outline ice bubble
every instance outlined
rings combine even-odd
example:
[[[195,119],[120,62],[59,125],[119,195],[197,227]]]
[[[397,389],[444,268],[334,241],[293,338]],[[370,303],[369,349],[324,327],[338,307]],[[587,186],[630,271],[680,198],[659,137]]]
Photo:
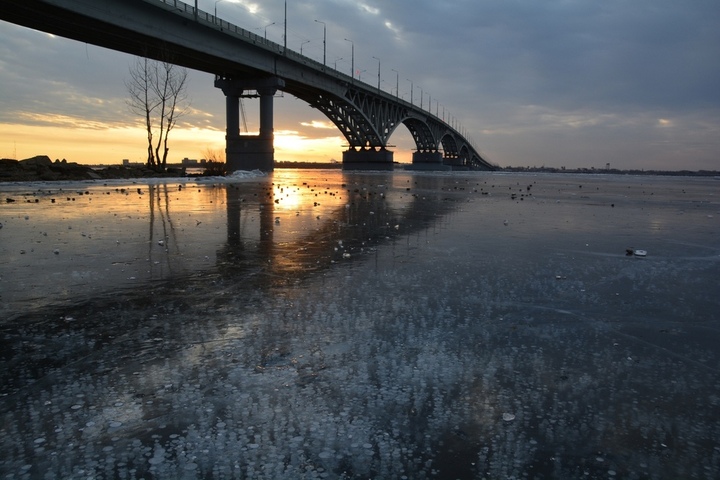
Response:
[[[516,418],[514,414],[508,413],[503,413],[502,417],[504,421],[512,421]]]
[[[117,428],[121,426],[122,426],[122,422],[118,421],[111,421],[109,424],[110,427],[113,428]]]
[[[327,459],[332,458],[333,454],[333,453],[328,451],[324,451],[320,453],[319,456],[322,459]]]
[[[81,406],[83,405],[78,404],[76,404],[70,407],[73,410],[77,410],[83,407]]]

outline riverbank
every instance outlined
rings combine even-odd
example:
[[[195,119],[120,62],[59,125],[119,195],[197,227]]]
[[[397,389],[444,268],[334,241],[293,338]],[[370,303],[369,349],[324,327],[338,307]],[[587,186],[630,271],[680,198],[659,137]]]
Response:
[[[184,169],[173,168],[164,173],[142,166],[108,166],[101,168],[96,168],[86,165],[82,165],[64,160],[58,160],[52,161],[48,156],[37,156],[24,160],[0,159],[0,182],[37,181],[62,181],[85,180],[118,179],[148,178],[161,177],[176,177],[185,175]]]

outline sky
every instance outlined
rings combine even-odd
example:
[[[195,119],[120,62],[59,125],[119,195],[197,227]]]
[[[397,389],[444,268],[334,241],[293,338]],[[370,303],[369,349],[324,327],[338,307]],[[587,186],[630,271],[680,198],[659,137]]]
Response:
[[[350,75],[353,43],[355,70],[362,80],[376,86],[379,66],[382,89],[410,100],[432,104],[433,113],[455,119],[487,161],[503,167],[514,166],[683,170],[720,170],[720,1],[708,0],[287,0],[287,46],[316,60],[323,60],[323,21],[327,30],[326,63]],[[128,110],[125,83],[135,57],[0,21],[0,157],[20,159],[40,155],[86,164],[118,164],[124,159],[144,161],[146,146],[142,120]],[[327,118],[293,96],[279,94],[275,101],[275,160],[324,161],[341,158],[347,142]],[[190,109],[170,136],[170,162],[204,157],[208,150],[223,150],[225,131],[224,97],[209,74],[190,70],[188,89]],[[283,44],[285,0],[198,0],[199,8],[232,23]],[[400,126],[390,138],[396,161],[409,162],[415,144],[405,126]],[[258,129],[257,101],[245,100],[249,130]]]

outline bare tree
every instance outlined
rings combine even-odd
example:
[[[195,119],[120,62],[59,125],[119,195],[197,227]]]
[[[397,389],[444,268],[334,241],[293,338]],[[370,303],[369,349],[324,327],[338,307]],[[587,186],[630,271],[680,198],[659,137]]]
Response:
[[[225,152],[221,149],[214,149],[207,146],[204,152],[204,157],[206,161],[204,175],[209,176],[223,176],[227,173],[225,163]]]
[[[143,117],[145,122],[148,146],[147,166],[154,169],[165,170],[167,162],[169,133],[175,126],[178,119],[188,112],[189,107],[186,90],[187,84],[187,70],[166,61],[162,62],[138,57],[134,64],[130,66],[130,78],[124,83],[130,96],[127,103],[131,111]]]

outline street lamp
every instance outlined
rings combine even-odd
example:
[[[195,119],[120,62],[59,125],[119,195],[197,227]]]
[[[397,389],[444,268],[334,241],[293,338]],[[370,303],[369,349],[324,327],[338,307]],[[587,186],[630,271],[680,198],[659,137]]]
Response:
[[[217,19],[217,4],[225,0],[217,0],[215,1],[214,14],[214,18]]]
[[[339,60],[343,60],[343,57],[339,57],[335,59],[334,64],[334,70],[337,70],[337,63]]]
[[[396,97],[399,97],[399,73],[397,70],[393,69],[392,69],[396,74]]]
[[[303,48],[304,44],[306,44],[310,42],[310,40],[306,40],[301,43],[300,53],[302,56],[303,52]]]
[[[346,38],[344,40],[350,42],[352,47],[351,52],[351,76],[353,79],[354,81],[354,43],[353,41]]]
[[[378,62],[378,91],[380,91],[381,75],[381,68],[380,70],[381,63],[380,59],[377,57],[373,56],[372,58],[376,59]]]
[[[413,104],[413,97],[414,87],[413,83],[410,79],[406,79],[411,83],[411,93],[410,100],[412,106]]]
[[[318,20],[314,21],[321,24],[323,24],[323,64],[325,67],[326,63],[326,23]]]
[[[276,22],[272,22],[264,27],[264,35],[266,41],[267,39],[267,28],[270,26],[275,25]]]

